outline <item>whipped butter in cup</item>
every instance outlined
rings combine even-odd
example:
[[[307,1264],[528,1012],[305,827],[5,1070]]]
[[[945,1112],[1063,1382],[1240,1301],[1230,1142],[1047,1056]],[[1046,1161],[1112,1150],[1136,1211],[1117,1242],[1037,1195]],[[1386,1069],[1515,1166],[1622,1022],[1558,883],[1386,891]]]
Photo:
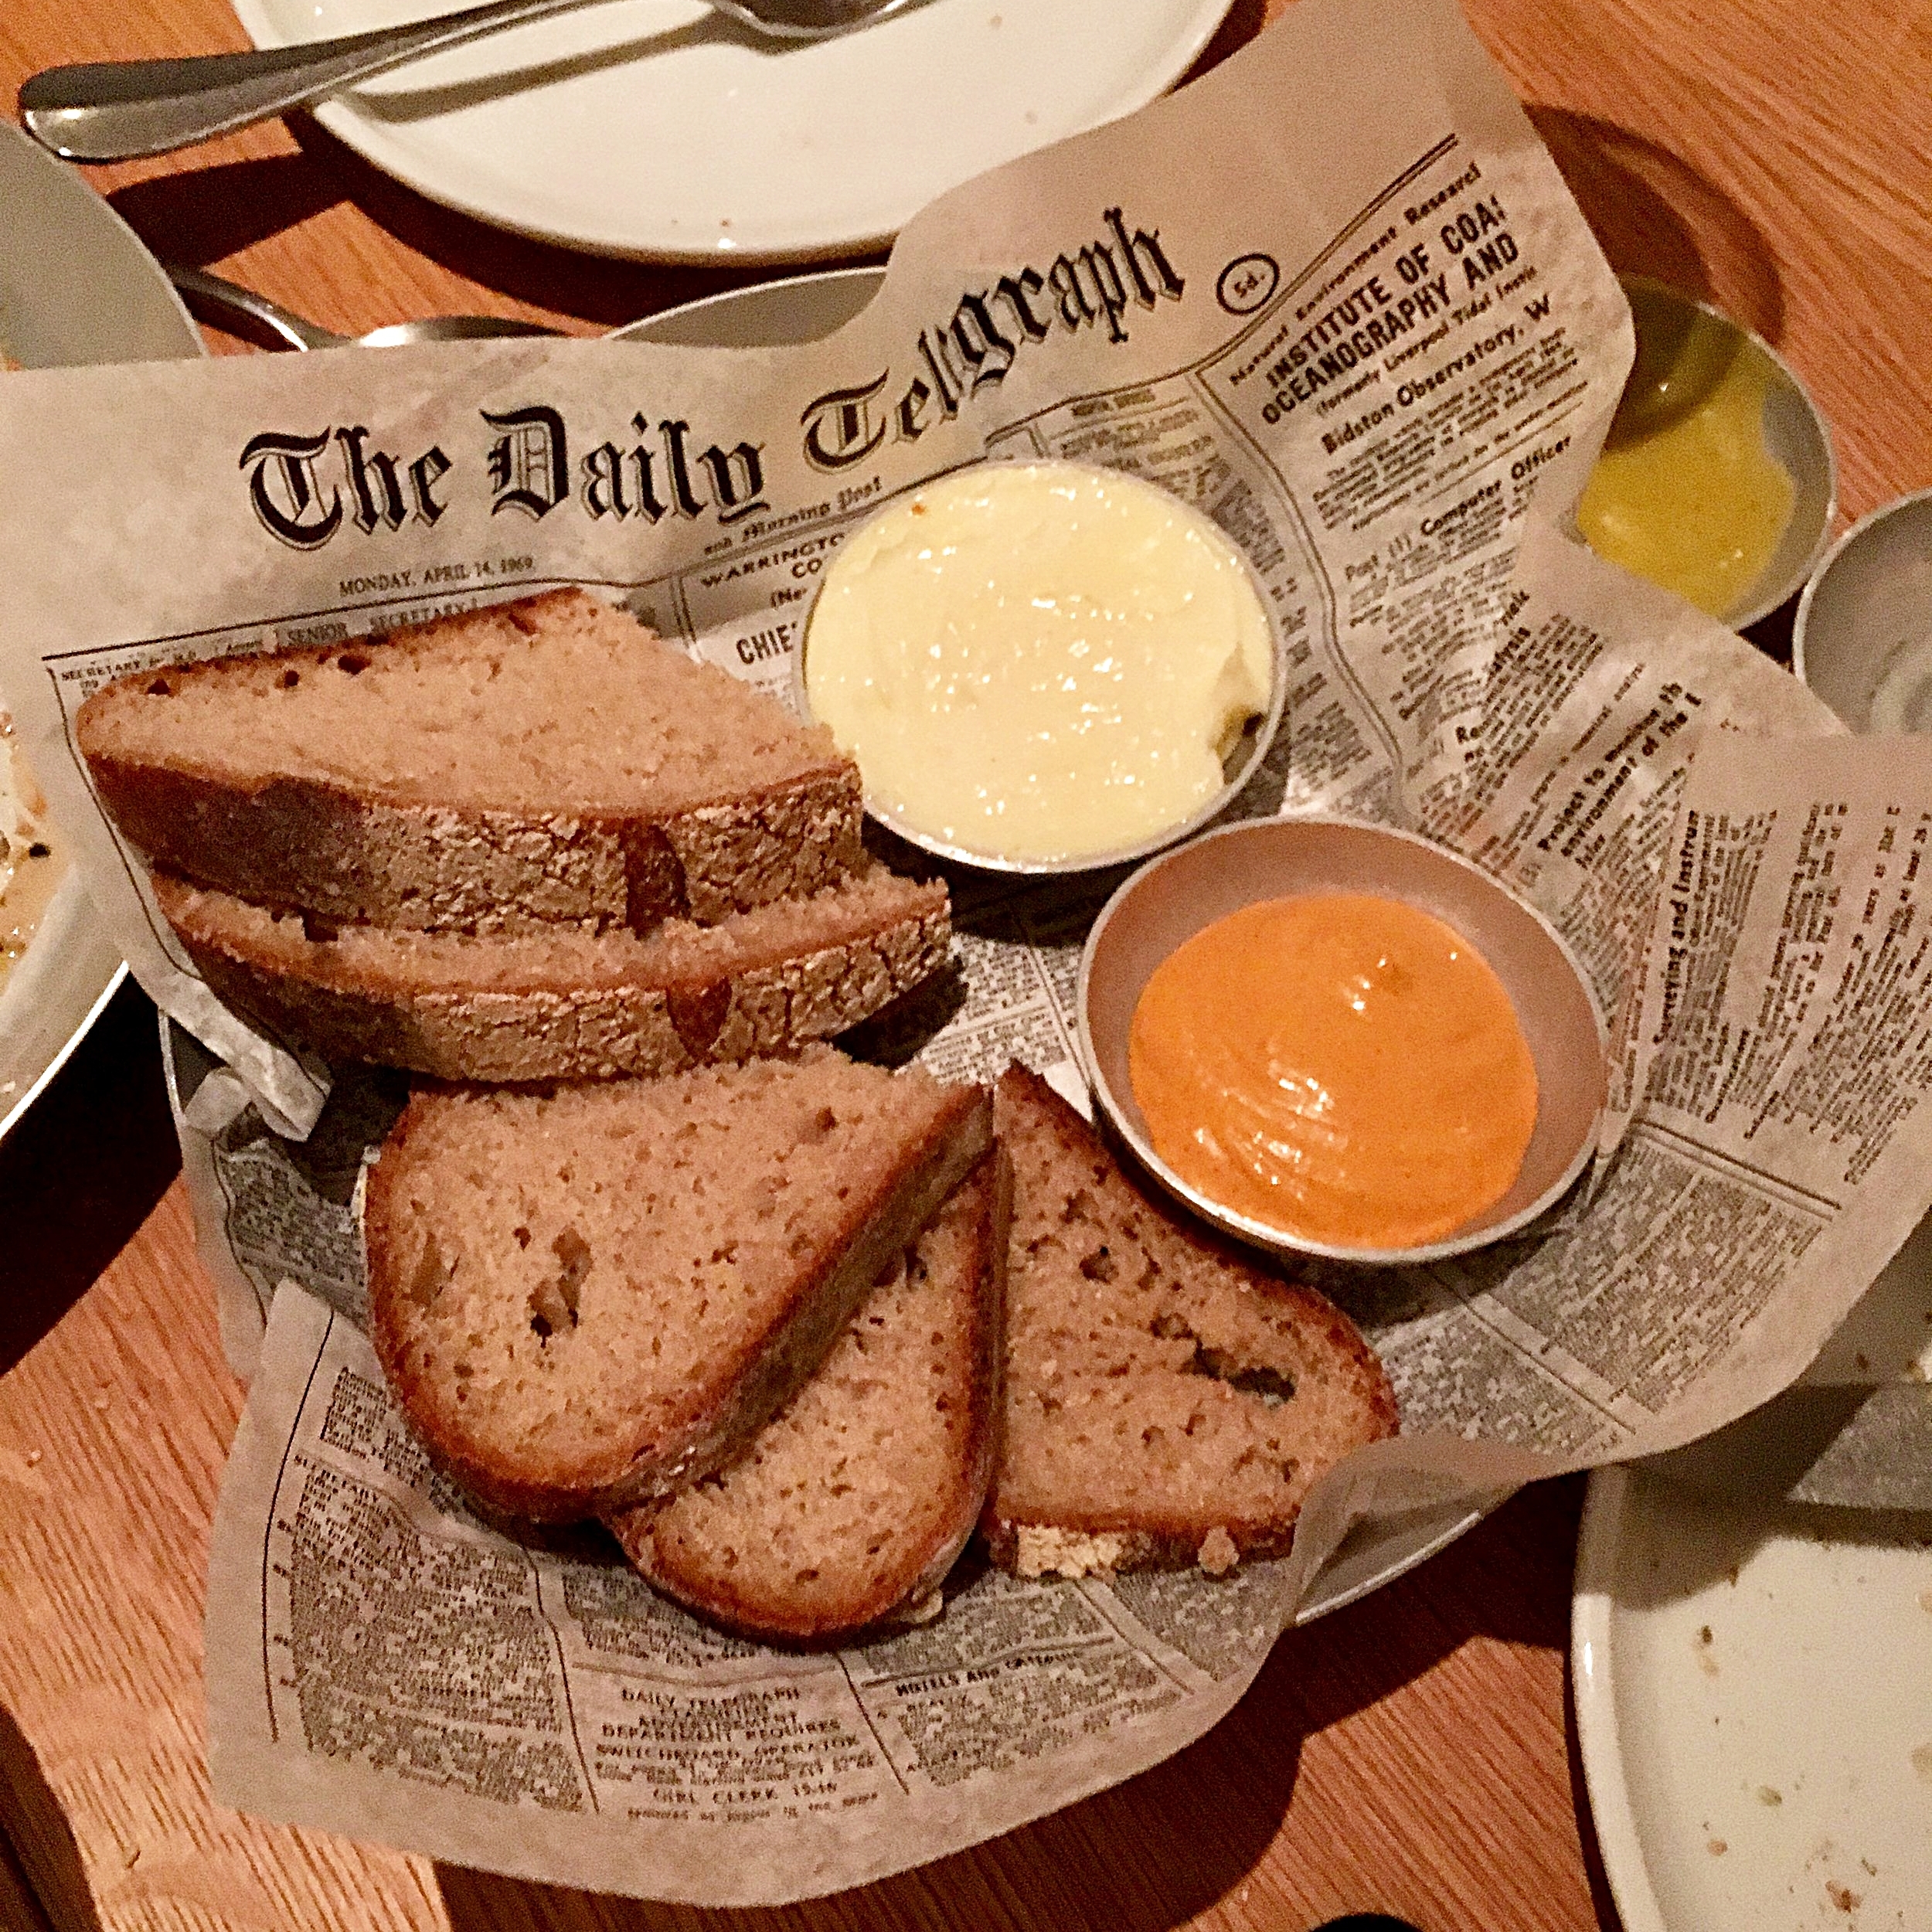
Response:
[[[1264,749],[1281,707],[1277,642],[1262,594],[1243,556],[1212,520],[1155,485],[1118,472],[1056,461],[980,464],[937,479],[882,509],[846,539],[825,575],[806,627],[801,674],[807,707],[860,766],[869,809],[885,824],[927,849],[980,864],[1016,869],[1070,870],[1135,856],[1196,828],[1231,797]]]

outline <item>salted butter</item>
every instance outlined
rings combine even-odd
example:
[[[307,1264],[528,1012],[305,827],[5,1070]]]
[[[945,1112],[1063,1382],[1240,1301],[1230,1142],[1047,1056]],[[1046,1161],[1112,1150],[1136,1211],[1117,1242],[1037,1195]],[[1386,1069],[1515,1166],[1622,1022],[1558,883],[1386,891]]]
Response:
[[[849,537],[827,573],[808,628],[804,672],[808,706],[860,766],[869,804],[906,829],[968,852],[1024,861],[1072,860],[1140,843],[1185,822],[1223,786],[1223,757],[1269,699],[1273,645],[1267,618],[1243,558],[1212,521],[1155,486],[1125,475],[1065,463],[981,465],[939,480],[883,511]]]

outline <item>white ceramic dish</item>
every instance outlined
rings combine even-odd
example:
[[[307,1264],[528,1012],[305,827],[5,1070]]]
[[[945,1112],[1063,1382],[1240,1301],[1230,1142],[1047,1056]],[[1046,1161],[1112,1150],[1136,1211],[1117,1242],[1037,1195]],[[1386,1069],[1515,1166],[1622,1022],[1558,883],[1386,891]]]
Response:
[[[12,125],[0,121],[0,342],[16,361],[29,368],[173,359],[206,353],[200,334],[165,275],[136,236],[74,168],[56,160]]]
[[[1845,1927],[1852,1932],[1921,1932],[1932,1923],[1932,1515],[1795,1505],[1777,1499],[1823,1444],[1816,1426],[1820,1403],[1841,1420],[1833,1396],[1925,1386],[1932,1373],[1932,1217],[1927,1217],[1869,1289],[1795,1388],[1731,1428],[1654,1463],[1600,1471],[1592,1478],[1579,1547],[1571,1637],[1580,1752],[1604,1862],[1626,1932],[1781,1932],[1784,1927]]]
[[[833,332],[863,309],[884,277],[882,270],[865,269],[825,271],[713,297],[645,319],[615,332],[624,338],[735,348],[815,339]],[[1301,1625],[1352,1604],[1412,1570],[1476,1526],[1504,1497],[1498,1495],[1480,1505],[1427,1511],[1351,1536],[1330,1560],[1297,1614]],[[171,1026],[164,1015],[160,1025],[172,1104],[182,1131],[181,1111],[216,1063],[185,1030]]]
[[[1177,81],[1207,43],[1230,0],[934,0],[865,31],[813,45],[762,43],[692,0],[610,0],[449,50],[376,78],[317,111],[321,122],[376,166],[443,204],[514,230],[608,255],[675,260],[807,260],[877,248],[937,194],[1001,162],[1137,109]],[[435,10],[434,0],[233,0],[241,24],[259,46],[279,46],[377,26]]]
[[[1642,1469],[1615,1468],[1593,1477],[1580,1545],[1572,1631],[1574,1693],[1581,1757],[1604,1861],[1625,1932],[1774,1932],[1833,1925],[1861,1932],[1923,1932],[1932,1919],[1932,1517],[1909,1525],[1744,1501],[1720,1502]]]
[[[191,356],[206,352],[200,335],[162,273],[132,233],[72,168],[53,159],[12,127],[0,123],[0,345],[27,368]],[[97,919],[77,875],[70,872],[56,890],[37,936],[0,992],[0,1137],[11,1130],[79,1043],[125,973],[119,954]]]
[[[107,934],[77,873],[70,872],[57,889],[31,944],[0,993],[0,1138],[4,1138],[64,1065],[117,989],[127,971],[118,947]]]

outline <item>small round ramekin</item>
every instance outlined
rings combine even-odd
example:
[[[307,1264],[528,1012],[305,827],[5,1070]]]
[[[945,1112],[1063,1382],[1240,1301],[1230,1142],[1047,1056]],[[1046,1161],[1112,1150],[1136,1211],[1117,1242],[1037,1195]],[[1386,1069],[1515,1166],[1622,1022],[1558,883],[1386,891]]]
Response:
[[[983,871],[1046,877],[1097,872],[1130,864],[1185,840],[1206,827],[1230,806],[1258,771],[1270,747],[1284,712],[1289,679],[1287,646],[1274,601],[1252,563],[1230,537],[1268,624],[1270,646],[1270,686],[1265,709],[1245,729],[1223,761],[1223,785],[1186,818],[1145,838],[1094,852],[1049,859],[1004,855],[955,844],[923,832],[868,796],[865,805],[869,815],[903,841],[935,856]],[[825,581],[822,574],[806,608],[791,665],[791,700],[799,716],[811,717],[806,673],[812,618]],[[939,479],[929,478],[879,504],[853,529],[855,532],[901,498]],[[1148,480],[1100,467],[1054,460],[1056,466],[1104,475],[1121,474],[1145,485]]]
[[[1117,890],[1090,931],[1083,957],[1077,988],[1079,1040],[1099,1107],[1138,1161],[1173,1196],[1225,1233],[1274,1253],[1315,1255],[1362,1266],[1414,1265],[1466,1253],[1519,1232],[1563,1197],[1592,1155],[1607,1090],[1606,1035],[1602,1015],[1580,964],[1548,920],[1469,861],[1420,835],[1367,821],[1326,816],[1253,821],[1215,831],[1147,863]],[[1157,1155],[1131,1085],[1128,1052],[1132,1016],[1148,979],[1164,960],[1206,927],[1257,901],[1328,893],[1370,893],[1406,903],[1448,924],[1481,954],[1507,991],[1535,1062],[1539,1090],[1536,1122],[1517,1179],[1502,1199],[1447,1237],[1395,1250],[1341,1247],[1303,1238],[1233,1212],[1179,1178]]]

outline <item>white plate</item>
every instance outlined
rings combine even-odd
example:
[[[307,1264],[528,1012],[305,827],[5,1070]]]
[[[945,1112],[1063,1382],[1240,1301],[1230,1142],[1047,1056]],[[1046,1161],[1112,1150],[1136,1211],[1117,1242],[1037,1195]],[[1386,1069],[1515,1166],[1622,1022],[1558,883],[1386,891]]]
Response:
[[[1781,1932],[1833,1926],[1852,1932],[1923,1932],[1932,1925],[1932,1518],[1886,1520],[1712,1498],[1642,1469],[1610,1468],[1593,1477],[1580,1539],[1573,1626],[1573,1672],[1580,1753],[1604,1862],[1626,1932]]]
[[[73,169],[49,156],[12,127],[0,122],[0,345],[28,368],[192,356],[206,352],[200,335],[162,272],[134,235]],[[77,875],[70,872],[57,888],[36,938],[0,992],[0,1137],[11,1129],[79,1043],[125,973],[119,954],[97,919]]]
[[[870,267],[829,271],[760,285],[685,304],[613,332],[620,338],[702,346],[739,348],[813,340],[831,333],[856,315],[877,292],[885,271]],[[1350,1535],[1318,1578],[1294,1620],[1301,1625],[1352,1603],[1413,1569],[1468,1531],[1506,1498],[1499,1494],[1475,1505],[1422,1511]],[[189,1138],[182,1111],[218,1061],[184,1029],[172,1026],[164,1014],[159,1024],[171,1107],[185,1147]]]
[[[779,260],[825,257],[881,247],[926,202],[988,168],[1141,107],[1180,78],[1209,40],[1231,0],[934,0],[866,30],[815,45],[762,43],[694,0],[607,0],[549,19],[491,36],[377,77],[317,111],[322,124],[376,166],[438,202],[504,227],[602,253],[657,259]],[[445,9],[440,0],[233,0],[242,26],[259,46],[352,32]]]

